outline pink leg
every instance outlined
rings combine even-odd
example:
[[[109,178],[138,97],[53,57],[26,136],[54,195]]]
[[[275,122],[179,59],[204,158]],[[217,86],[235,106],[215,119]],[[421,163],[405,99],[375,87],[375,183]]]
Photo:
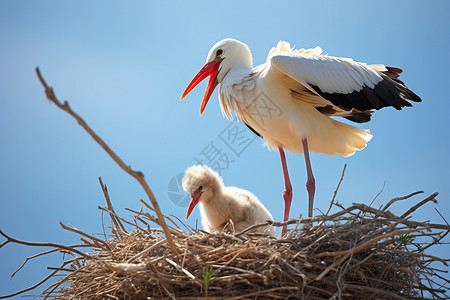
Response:
[[[307,181],[306,186],[308,193],[309,198],[308,217],[312,217],[313,211],[313,206],[315,191],[315,181],[312,170],[311,166],[309,153],[307,140],[306,138],[302,140],[302,141],[304,153],[307,172]]]
[[[285,202],[285,205],[283,221],[288,221],[289,217],[290,208],[292,200],[292,196],[293,196],[291,183],[289,177],[286,160],[285,155],[283,148],[279,145],[279,151],[282,165],[284,178],[285,182],[285,189],[283,193],[283,197]],[[287,229],[287,225],[284,225],[282,229],[282,236],[286,234]]]

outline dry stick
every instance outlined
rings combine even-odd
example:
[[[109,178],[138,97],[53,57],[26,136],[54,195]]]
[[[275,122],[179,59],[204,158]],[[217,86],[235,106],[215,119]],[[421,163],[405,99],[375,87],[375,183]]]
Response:
[[[433,259],[434,261],[438,261],[445,265],[445,266],[449,266],[448,265],[446,261],[446,260],[440,258],[435,256],[430,255],[423,253],[409,252],[401,251],[393,249],[391,251],[394,253],[402,254],[419,257],[425,257]]]
[[[266,221],[265,223],[261,223],[252,225],[245,229],[233,235],[236,237],[238,237],[256,228],[262,227],[265,226],[271,225],[275,224],[270,221]],[[288,222],[291,224],[296,223],[296,219],[292,219],[289,221],[283,222],[283,225],[280,226],[282,226]],[[269,235],[268,233],[267,235]]]
[[[127,260],[127,263],[131,263],[140,257],[166,242],[166,240],[164,239],[157,242],[146,249],[135,255]]]
[[[123,218],[112,212],[107,208],[99,206],[98,205],[98,209],[105,211],[111,214],[114,214],[115,217],[119,219],[125,223],[129,225],[137,227],[136,226],[135,224],[128,221]],[[142,228],[138,227],[136,228],[140,229]]]
[[[390,200],[382,210],[382,211],[386,211],[392,204],[398,201],[404,200],[409,198],[415,195],[420,194],[425,192],[423,191],[416,191],[406,196],[393,198],[394,199]]]
[[[182,272],[188,276],[189,278],[195,282],[200,284],[200,286],[203,286],[203,283],[188,271],[184,268],[180,266],[173,261],[167,258],[165,260],[173,266],[178,270]]]
[[[435,203],[439,203],[438,202],[435,198],[439,193],[436,192],[431,195],[414,206],[412,207],[406,212],[402,215],[401,214],[400,218],[404,218],[409,215],[413,212],[418,208],[428,202],[431,201]]]
[[[350,287],[359,290],[364,290],[369,291],[373,293],[373,295],[380,294],[382,294],[390,297],[390,299],[394,299],[407,300],[408,298],[403,297],[389,291],[365,286],[361,286],[353,284],[346,283],[345,285],[348,287]]]
[[[34,289],[41,285],[51,278],[57,273],[59,272],[59,270],[55,270],[43,279],[34,285],[32,286],[19,291],[12,294],[0,296],[0,299],[3,299],[13,297],[26,292]],[[65,262],[59,267],[62,268],[69,263],[73,262],[71,261],[66,261],[68,262]]]
[[[48,298],[58,287],[68,280],[69,276],[73,276],[73,275],[78,273],[81,270],[79,265],[78,262],[79,259],[74,259],[68,262],[71,262],[78,265],[76,266],[79,268],[75,270],[72,270],[72,272],[63,277],[63,278],[52,284],[44,290],[41,294],[42,295],[46,294],[46,296],[44,298],[44,300]]]
[[[0,234],[6,238],[7,240],[0,245],[0,248],[10,242],[11,242],[24,245],[38,247],[49,247],[58,248],[66,250],[70,252],[73,252],[87,259],[96,259],[96,258],[88,254],[82,252],[74,248],[74,247],[78,247],[78,245],[72,246],[68,246],[52,243],[45,243],[29,242],[16,239],[10,237],[0,230]]]
[[[118,231],[119,235],[122,235],[122,231],[125,232],[127,232],[126,231],[123,224],[115,217],[115,213],[114,209],[110,200],[109,194],[107,188],[107,187],[103,182],[101,176],[97,178],[99,181],[104,194],[105,199],[107,203],[108,208],[110,211],[109,215],[115,226],[117,231]]]
[[[187,225],[176,216],[172,214],[170,214],[170,216],[178,220],[179,224],[180,223],[187,229],[192,233],[192,227],[191,227]],[[180,229],[181,231],[181,228]]]
[[[154,221],[155,217],[147,213],[142,213],[143,206],[142,208],[141,206],[141,212],[138,212],[132,209],[126,208],[124,209],[137,214],[134,218],[135,224],[135,226],[138,226],[136,220],[138,220],[144,224],[146,224],[148,227],[149,225],[145,220],[144,222],[144,218],[149,220],[158,224],[158,223]],[[180,235],[186,233],[180,229],[177,229],[169,225],[168,226],[172,234]],[[173,220],[172,220],[166,216],[163,216],[171,222],[173,223]],[[142,216],[142,218],[137,216]]]
[[[434,241],[431,243],[430,243],[426,246],[421,249],[422,253],[423,252],[430,247],[437,244],[446,236],[450,233],[450,225],[447,221],[437,209],[435,208],[436,211],[441,217],[447,225],[448,227],[447,231],[442,235],[435,239],[433,237]]]
[[[370,206],[372,206],[373,202],[375,202],[375,201],[384,190],[386,182],[385,180],[383,183],[383,185],[381,189],[374,198],[369,205]]]
[[[450,230],[450,226],[449,225],[429,223],[427,222],[422,222],[410,221],[400,217],[395,216],[391,213],[388,211],[381,211],[363,204],[355,203],[354,202],[352,207],[349,208],[358,209],[365,212],[369,212],[387,219],[392,218],[392,220],[398,221],[398,222],[406,225],[415,227],[420,226],[425,226],[430,228],[437,229]],[[425,204],[425,202],[421,201],[423,202],[419,203],[421,205]]]
[[[179,226],[168,216],[167,215],[163,215],[164,217],[165,218],[169,220],[172,224],[180,230],[181,230]],[[149,205],[142,199],[139,200],[148,208],[153,211],[154,211],[156,210]]]
[[[39,79],[44,87],[47,98],[54,103],[61,109],[65,111],[75,118],[78,122],[91,136],[110,156],[122,169],[138,181],[144,189],[152,204],[158,217],[160,224],[159,224],[163,229],[169,245],[172,251],[177,255],[179,255],[179,253],[166,224],[162,213],[158,203],[155,197],[146,181],[142,172],[134,171],[131,167],[126,165],[111,149],[87,124],[83,119],[70,108],[67,100],[62,104],[57,98],[52,88],[48,86],[42,76],[38,67],[37,66],[36,72]]]
[[[334,201],[340,186],[343,179],[344,175],[347,165],[348,164],[345,164],[343,169],[342,172],[339,182],[334,192],[334,194],[332,200],[328,209],[325,215],[328,215],[334,203]]]
[[[165,288],[164,284],[161,283],[161,285],[167,294],[171,299],[176,300],[175,296],[171,293],[170,293],[166,287]]]
[[[359,245],[354,248],[347,250],[335,252],[323,252],[315,255],[314,257],[317,258],[329,256],[340,256],[345,255],[349,253],[356,253],[370,246],[380,240],[398,235],[407,234],[414,232],[425,230],[429,230],[429,228],[418,228],[416,229],[406,230],[402,230],[396,231],[376,237],[370,240]]]
[[[447,221],[439,211],[439,210],[435,208],[436,211],[447,225],[449,228],[450,230],[450,225]]]
[[[353,205],[347,208],[342,208],[342,210],[333,214],[329,216],[323,215],[314,217],[291,219],[284,222],[268,221],[258,224],[253,225],[234,235],[236,238],[243,234],[253,229],[269,225],[279,227],[286,225],[296,224],[298,222],[303,223],[307,223],[324,222],[328,220],[333,220],[340,216],[345,215],[345,214],[357,209],[365,211],[369,210],[371,212],[378,212],[381,216],[389,214],[388,218],[394,216],[389,212],[382,212],[373,208],[366,206],[366,205],[354,203]],[[430,224],[428,225],[445,226],[438,224]],[[447,229],[447,227],[444,228]]]
[[[258,290],[258,291],[243,295],[231,298],[228,299],[230,300],[247,299],[250,297],[256,296],[263,295],[266,293],[275,292],[285,290],[291,290],[298,291],[299,289],[300,288],[296,286],[292,286],[290,287],[277,287],[266,290]]]
[[[104,211],[102,211],[101,214],[101,218],[102,228],[105,242],[106,241],[107,241],[108,238],[107,237],[105,228],[104,223]],[[114,228],[111,229],[114,234]]]
[[[57,267],[47,267],[48,270],[54,270],[61,271],[70,272],[74,272],[72,271],[74,270],[65,268]]]
[[[348,254],[337,260],[332,264],[327,267],[324,271],[314,278],[315,281],[318,281],[322,279],[330,270],[334,268],[338,265],[339,265],[346,259],[350,256],[350,253],[348,253]]]
[[[59,222],[63,229],[76,233],[87,238],[92,240],[94,243],[94,245],[96,241],[99,244],[104,246],[110,250],[106,242],[102,240],[88,234],[83,232],[82,231],[77,229],[73,226],[71,224],[71,227],[65,225],[61,222]]]
[[[40,256],[45,255],[59,251],[61,251],[60,249],[56,248],[57,249],[53,249],[39,253],[35,255],[28,257],[20,267],[11,275],[11,280],[15,275],[15,274],[21,270],[27,263],[30,260]],[[90,245],[82,244],[79,244],[70,246],[68,247],[91,247]]]

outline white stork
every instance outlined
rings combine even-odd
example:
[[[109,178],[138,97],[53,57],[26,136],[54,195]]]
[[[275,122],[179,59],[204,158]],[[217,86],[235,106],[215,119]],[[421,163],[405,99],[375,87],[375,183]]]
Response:
[[[256,196],[246,190],[234,187],[225,187],[219,174],[208,167],[204,165],[198,165],[188,167],[182,180],[183,189],[191,195],[191,200],[187,212],[186,221],[195,207],[199,202],[203,228],[207,231],[212,232],[217,231],[221,232],[231,219],[234,231],[238,232],[248,228],[252,225],[263,223],[273,219],[269,211],[263,205]],[[251,232],[267,233],[274,236],[275,234],[272,226],[264,226],[252,230]]]
[[[234,39],[225,39],[215,44],[209,52],[205,65],[192,80],[182,95],[181,100],[200,82],[210,76],[200,111],[201,115],[215,87],[220,84],[219,97],[222,113],[228,118],[233,119],[231,111],[254,132],[263,138],[268,147],[279,150],[285,182],[283,197],[285,202],[284,221],[288,219],[292,196],[292,191],[283,148],[295,153],[304,153],[307,172],[307,188],[309,199],[308,217],[312,217],[315,183],[309,157],[309,151],[331,155],[351,156],[356,150],[362,150],[373,135],[369,131],[353,127],[330,118],[334,116],[342,117],[358,123],[368,122],[374,109],[392,106],[398,110],[411,105],[408,101],[421,102],[421,98],[407,88],[398,78],[403,70],[382,65],[370,65],[353,61],[352,59],[335,57],[321,54],[321,48],[295,50],[290,47],[289,43],[280,41],[276,48],[271,48],[266,63],[252,68],[252,55],[247,45]],[[260,111],[264,106],[267,112],[264,116]],[[287,231],[284,225],[283,234]]]

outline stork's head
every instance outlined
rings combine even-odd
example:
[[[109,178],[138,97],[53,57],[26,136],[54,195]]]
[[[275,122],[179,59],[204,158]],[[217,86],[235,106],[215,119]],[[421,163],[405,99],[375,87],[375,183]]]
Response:
[[[207,166],[203,165],[195,165],[197,166],[192,166],[187,169],[183,178],[182,183],[183,189],[191,195],[191,199],[189,205],[186,217],[186,221],[196,205],[200,202],[204,204],[209,204],[216,194],[220,193],[223,186],[222,180],[218,173],[214,171]]]
[[[239,41],[232,39],[224,39],[215,44],[210,50],[205,64],[190,83],[182,95],[180,100],[184,98],[193,88],[207,77],[210,76],[210,78],[206,90],[201,107],[200,114],[202,114],[211,95],[218,84],[222,82],[225,77],[232,68],[252,68],[252,58],[251,53],[247,45]]]

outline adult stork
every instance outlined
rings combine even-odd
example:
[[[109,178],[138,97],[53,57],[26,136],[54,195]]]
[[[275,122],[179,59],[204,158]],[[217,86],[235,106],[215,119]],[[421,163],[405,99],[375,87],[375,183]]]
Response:
[[[292,190],[283,148],[295,153],[304,153],[307,172],[307,188],[309,200],[308,217],[312,216],[315,187],[315,181],[310,162],[309,151],[331,155],[351,156],[356,150],[363,150],[372,136],[369,130],[360,129],[337,121],[329,117],[338,116],[359,123],[368,122],[374,109],[391,106],[398,110],[411,105],[408,101],[420,102],[421,98],[407,88],[398,78],[403,70],[382,65],[369,65],[344,58],[322,55],[321,48],[293,50],[289,43],[281,41],[269,53],[266,63],[253,68],[251,52],[246,44],[233,39],[224,39],[215,44],[209,52],[206,63],[190,83],[182,95],[181,100],[202,80],[210,76],[200,111],[201,116],[215,87],[220,84],[219,99],[222,112],[228,119],[233,119],[231,112],[254,132],[263,138],[267,146],[279,150],[285,182],[283,197],[285,202],[284,221],[288,220],[292,196]],[[260,112],[263,107],[268,111],[265,115]],[[281,232],[286,233],[286,225]]]

